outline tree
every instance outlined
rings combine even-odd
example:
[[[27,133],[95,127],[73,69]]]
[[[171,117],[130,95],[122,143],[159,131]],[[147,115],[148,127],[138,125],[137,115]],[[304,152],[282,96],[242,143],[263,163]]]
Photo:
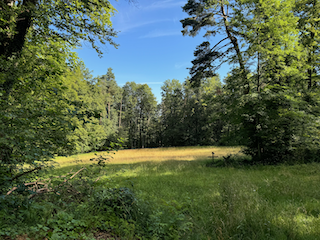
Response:
[[[123,116],[123,120],[122,122],[127,133],[127,145],[131,148],[136,148],[137,146],[137,131],[136,133],[137,125],[137,115],[135,110],[135,106],[137,106],[137,100],[135,96],[135,92],[137,91],[137,84],[134,82],[127,82],[123,87]]]
[[[140,140],[140,144],[141,148],[143,148],[147,147],[150,143],[150,136],[149,132],[151,124],[151,121],[155,113],[157,105],[156,99],[150,87],[146,84],[143,84],[139,86],[137,94],[138,102],[137,111],[138,109],[140,121],[139,128]]]
[[[162,92],[162,99],[161,108],[162,106],[161,116],[162,120],[161,123],[163,126],[163,144],[166,146],[183,146],[185,142],[185,137],[187,133],[188,135],[188,130],[184,126],[183,119],[184,121],[184,111],[183,107],[184,103],[183,88],[182,84],[178,80],[175,79],[171,80],[166,80],[161,88]]]
[[[1,41],[0,50],[0,55],[9,58],[16,54],[21,53],[25,42],[28,31],[31,30],[34,37],[39,37],[40,39],[49,38],[56,40],[62,40],[68,42],[72,45],[80,45],[80,40],[89,41],[99,54],[102,54],[95,42],[95,37],[101,44],[109,43],[116,46],[111,38],[116,36],[112,27],[111,18],[116,11],[109,1],[105,0],[104,1],[92,0],[88,1],[82,0],[71,1],[55,0],[46,0],[42,1],[36,0],[21,0],[15,1],[9,0],[1,1],[1,28],[5,30],[1,32],[0,37]]]
[[[183,25],[185,34],[195,35],[203,28],[207,28],[205,36],[211,36],[217,33],[223,34],[222,39],[212,48],[207,40],[195,50],[195,58],[190,73],[194,82],[201,83],[202,79],[215,74],[215,70],[224,62],[235,63],[239,66],[233,68],[225,81],[224,91],[225,97],[222,103],[226,106],[229,122],[237,132],[238,138],[255,161],[274,162],[279,162],[294,156],[298,149],[315,149],[319,145],[317,134],[319,127],[316,112],[319,105],[317,99],[305,91],[305,79],[308,79],[308,88],[316,82],[317,50],[316,32],[318,28],[316,17],[318,6],[316,1],[270,0],[271,1],[249,0],[220,1],[190,0],[183,8],[191,17],[181,21]],[[304,74],[305,68],[308,75]],[[189,31],[189,26],[193,28]]]
[[[128,134],[128,144],[130,148],[143,148],[148,146],[149,142],[149,128],[151,124],[151,119],[155,113],[156,107],[156,101],[154,96],[151,91],[150,87],[146,84],[137,84],[133,82],[127,82],[123,87],[123,123]]]
[[[115,81],[115,77],[112,71],[112,68],[108,68],[108,70],[106,74],[97,78],[97,82],[96,85],[98,89],[99,93],[99,100],[102,104],[101,108],[102,108],[100,119],[100,124],[104,127],[104,131],[109,141],[116,141],[119,130],[118,107],[120,101],[122,97],[122,91]]]
[[[111,18],[116,11],[108,0],[77,0],[73,1],[55,0],[5,0],[0,2],[0,106],[1,110],[0,121],[0,188],[1,193],[15,182],[22,179],[30,173],[38,170],[57,153],[68,153],[72,152],[76,144],[69,141],[81,121],[93,120],[96,111],[84,111],[83,99],[71,96],[72,91],[68,91],[68,74],[76,72],[78,59],[71,49],[80,45],[82,41],[88,41],[98,53],[102,53],[97,43],[103,44],[107,43],[117,46],[112,40],[116,35],[112,27]],[[95,148],[93,142],[98,141],[99,136],[90,134],[97,128],[85,124],[84,128],[90,136],[91,148]],[[88,84],[79,80],[80,85],[90,88]],[[18,173],[25,169],[21,167],[30,167],[26,172]],[[77,94],[81,94],[78,88]]]
[[[108,0],[78,0],[74,1],[54,0],[20,0],[16,1],[10,0],[5,0],[0,2],[0,27],[3,31],[0,31],[0,67],[0,72],[7,72],[6,63],[9,60],[17,63],[15,59],[19,58],[26,42],[27,41],[40,42],[44,42],[48,40],[56,42],[62,41],[71,46],[79,46],[82,40],[90,42],[93,48],[100,54],[102,54],[96,42],[98,41],[102,44],[109,43],[114,46],[118,46],[112,41],[116,34],[112,27],[111,18],[116,11]],[[8,95],[17,80],[13,79],[6,79],[2,78],[0,84],[1,89]],[[22,68],[15,63],[16,68]]]
[[[221,103],[221,99],[223,96],[222,89],[222,85],[219,76],[208,78],[203,80],[201,87],[197,88],[200,93],[200,98],[202,113],[200,122],[202,122],[200,134],[202,140],[197,144],[206,145],[215,145],[220,144],[221,139],[222,135],[222,130],[225,125],[225,121],[220,117],[224,115],[224,107]]]
[[[286,96],[296,98],[292,87],[299,78],[299,73],[297,69],[297,64],[300,59],[301,53],[301,49],[298,43],[297,19],[293,13],[293,1],[289,0],[285,1],[276,1],[267,2],[253,1],[247,1],[241,2],[242,6],[246,9],[246,14],[238,14],[236,19],[240,26],[239,28],[248,46],[246,52],[255,63],[257,67],[249,76],[252,93],[247,96],[236,97],[237,106],[243,106],[238,115],[243,125],[240,129],[244,139],[246,139],[247,152],[257,161],[277,162],[289,155],[293,138],[295,121],[292,114],[287,114],[283,115],[284,112],[289,113],[286,109],[294,106]]]
[[[196,58],[193,62],[193,67],[190,69],[191,79],[198,87],[202,79],[214,76],[214,73],[224,62],[240,64],[239,65],[246,94],[250,91],[248,83],[246,79],[247,71],[245,65],[246,61],[240,48],[240,42],[242,38],[238,31],[238,24],[233,19],[237,11],[232,9],[235,7],[235,1],[215,0],[216,1],[202,0],[189,0],[187,4],[186,3],[182,10],[191,16],[181,21],[184,30],[181,32],[185,35],[194,36],[198,34],[202,28],[207,28],[206,32],[204,36],[207,37],[214,36],[218,33],[222,35],[222,39],[211,48],[208,40],[198,46],[194,54]],[[188,30],[190,26],[192,30]]]
[[[222,123],[216,113],[221,110],[218,106],[217,97],[221,90],[221,84],[218,76],[202,80],[202,87],[193,87],[188,78],[186,80],[183,84],[174,79],[165,81],[162,87],[162,101],[160,107],[161,107],[160,122],[163,128],[161,132],[162,144],[165,146],[185,146],[206,145],[219,144],[221,133]]]
[[[13,71],[2,73],[1,77],[8,79],[13,78],[19,80],[19,84],[16,84],[8,97],[0,99],[0,176],[0,194],[17,181],[24,179],[27,172],[38,170],[48,162],[57,153],[62,153],[71,152],[74,146],[73,142],[68,142],[68,136],[75,127],[72,121],[73,113],[69,113],[68,110],[73,103],[64,96],[65,87],[61,76],[68,71],[69,67],[67,62],[71,63],[77,60],[73,56],[68,54],[68,49],[63,44],[49,41],[47,43],[34,45],[32,43],[28,43],[20,58],[16,60],[19,65],[24,67],[17,71]],[[56,52],[58,48],[60,51]]]
[[[66,89],[64,92],[65,97],[69,102],[76,103],[69,106],[69,112],[73,113],[72,122],[75,128],[68,136],[68,141],[74,143],[75,147],[71,153],[81,153],[99,150],[106,142],[107,134],[104,127],[100,122],[100,115],[105,109],[103,100],[101,97],[98,87],[93,82],[92,77],[81,61],[73,69],[68,70],[63,78],[63,82]]]
[[[307,75],[306,77],[308,89],[316,88],[317,83],[319,80],[320,62],[318,57],[320,52],[320,48],[319,44],[320,40],[319,34],[320,28],[319,18],[320,10],[320,5],[319,1],[307,0],[301,0],[295,2],[295,13],[297,17],[299,17],[298,23],[298,27],[300,32],[300,41],[304,48],[306,55],[306,61]]]

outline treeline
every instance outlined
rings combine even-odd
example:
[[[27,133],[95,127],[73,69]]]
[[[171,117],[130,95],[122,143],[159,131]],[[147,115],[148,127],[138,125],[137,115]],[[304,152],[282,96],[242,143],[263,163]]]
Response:
[[[312,161],[318,159],[320,143],[319,95],[320,55],[320,6],[318,1],[303,0],[297,1],[292,0],[280,1],[276,0],[264,1],[222,1],[190,0],[182,9],[191,16],[182,21],[184,35],[196,36],[204,27],[207,37],[219,35],[220,39],[212,46],[208,40],[197,47],[194,53],[195,58],[190,73],[191,78],[182,83],[175,80],[165,82],[162,88],[162,102],[157,106],[152,104],[147,108],[139,96],[135,94],[137,108],[132,111],[130,117],[124,113],[121,126],[127,147],[133,148],[144,147],[223,144],[228,145],[238,144],[245,147],[245,152],[258,162],[273,163],[299,161]],[[214,73],[223,63],[229,63],[232,67],[222,87]],[[149,114],[143,113],[146,108]],[[123,102],[124,109],[127,103]]]
[[[77,125],[74,131],[69,135],[70,141],[75,142],[75,148],[73,153],[79,153],[109,149],[110,146],[115,147],[115,143],[121,143],[122,147],[129,147],[134,148],[147,147],[152,139],[150,132],[156,111],[157,107],[157,103],[154,95],[153,95],[149,86],[145,84],[137,84],[133,82],[128,82],[122,87],[118,86],[111,68],[109,68],[106,74],[96,78],[84,79],[85,73],[89,72],[85,69],[78,69],[80,76],[72,74],[70,79],[72,87],[71,101],[81,101],[81,107],[77,112]],[[84,117],[79,120],[79,111],[81,109]]]
[[[162,102],[158,104],[154,95],[147,84],[138,84],[134,82],[128,82],[122,87],[118,86],[115,76],[110,67],[105,75],[94,78],[90,75],[87,69],[80,65],[67,75],[64,80],[67,86],[66,95],[70,102],[81,102],[71,110],[76,112],[74,119],[74,131],[67,137],[75,146],[73,153],[80,153],[98,150],[105,150],[115,143],[119,143],[124,148],[137,148],[206,145],[221,144],[222,135],[226,132],[225,125],[219,116],[220,108],[217,98],[222,92],[222,87],[219,77],[214,77],[204,80],[202,86],[197,88],[193,87],[188,79],[182,83],[175,79],[165,81],[162,87]]]

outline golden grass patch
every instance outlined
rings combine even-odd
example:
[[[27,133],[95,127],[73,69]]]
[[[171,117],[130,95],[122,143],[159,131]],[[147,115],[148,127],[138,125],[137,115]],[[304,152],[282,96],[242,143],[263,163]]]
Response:
[[[137,149],[130,149],[120,150],[116,152],[97,152],[97,156],[101,155],[105,157],[109,157],[109,163],[114,164],[130,164],[139,162],[150,161],[156,161],[179,160],[187,160],[189,161],[201,159],[208,159],[212,158],[212,152],[214,152],[215,158],[220,158],[227,155],[232,154],[238,154],[242,148],[239,147],[174,147],[170,148],[159,148]],[[67,157],[58,157],[54,160],[61,166],[64,166],[82,164],[90,164],[92,158],[97,157],[94,152],[91,153],[75,155]]]

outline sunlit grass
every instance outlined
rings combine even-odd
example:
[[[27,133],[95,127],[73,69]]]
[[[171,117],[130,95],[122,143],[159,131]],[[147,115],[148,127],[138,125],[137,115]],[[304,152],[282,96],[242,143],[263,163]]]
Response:
[[[168,204],[176,202],[188,209],[184,213],[192,224],[191,231],[184,234],[181,239],[258,239],[320,239],[320,164],[316,163],[290,166],[285,165],[271,166],[214,167],[205,167],[210,160],[212,151],[219,157],[238,152],[241,148],[197,147],[190,148],[168,148],[154,149],[122,150],[117,153],[107,166],[106,173],[100,180],[100,186],[112,188],[126,186],[132,189],[138,197],[158,208],[160,212],[165,212]],[[66,171],[71,168],[77,168],[81,166],[74,166],[76,160],[83,160],[83,163],[89,163],[94,154],[87,154],[74,157],[57,159],[62,166],[58,171]],[[170,221],[170,215],[166,216]]]
[[[156,162],[160,161],[175,160],[187,160],[189,161],[201,159],[208,159],[212,158],[212,152],[214,152],[215,158],[221,158],[222,156],[226,156],[230,154],[239,154],[241,147],[173,147],[171,148],[161,148],[139,149],[132,149],[120,150],[116,152],[97,152],[96,154],[101,155],[109,159],[109,163],[114,164],[130,164],[139,162],[150,161]],[[91,159],[96,157],[96,156],[95,153],[87,153],[65,157],[58,157],[54,160],[61,166],[67,166],[81,164],[89,164]]]
[[[232,168],[209,168],[205,166],[206,160],[197,161],[181,161],[149,162],[126,165],[110,166],[113,181],[104,183],[113,186],[132,185],[137,194],[141,197],[156,202],[160,207],[163,202],[174,201],[187,205],[189,210],[188,215],[193,224],[193,232],[181,239],[320,239],[320,164],[289,166],[267,166]]]

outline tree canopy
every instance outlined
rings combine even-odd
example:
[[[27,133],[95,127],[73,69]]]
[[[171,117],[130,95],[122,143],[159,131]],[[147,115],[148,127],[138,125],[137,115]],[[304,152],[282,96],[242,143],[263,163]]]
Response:
[[[109,1],[91,0],[78,0],[74,1],[54,0],[20,0],[16,1],[8,0],[0,2],[0,66],[1,64],[0,72],[7,72],[10,62],[20,57],[26,42],[31,42],[34,44],[44,42],[64,43],[67,47],[73,47],[80,46],[83,41],[91,43],[92,46],[101,56],[102,52],[99,45],[108,43],[116,47],[118,46],[112,39],[117,36],[112,26],[111,18],[116,11]],[[15,79],[11,79],[1,78],[0,87],[5,94],[8,95],[16,81]],[[16,64],[11,64],[18,68],[23,67]]]
[[[224,63],[235,64],[225,81],[223,94],[227,97],[222,101],[226,107],[230,123],[236,131],[240,144],[246,146],[246,150],[256,161],[277,162],[297,156],[297,152],[302,153],[319,151],[319,133],[318,101],[317,97],[319,92],[318,84],[319,70],[318,66],[319,52],[319,44],[317,40],[319,29],[319,19],[314,16],[319,16],[319,1],[272,0],[268,1],[253,0],[235,0],[231,1],[221,0],[214,1],[200,0],[190,0],[182,9],[191,16],[182,20],[183,33],[194,37],[202,29],[206,29],[205,37],[221,37],[212,48],[210,41],[206,41],[199,45],[194,53],[195,59],[190,70],[191,81],[199,85],[204,78],[215,75],[216,70]]]
[[[100,110],[92,101],[91,93],[98,91],[89,81],[87,71],[81,66],[81,62],[72,50],[84,42],[89,42],[98,53],[102,55],[101,46],[107,43],[117,47],[113,39],[117,35],[112,27],[111,18],[116,11],[109,1],[91,0],[68,1],[60,0],[20,0],[16,1],[6,0],[0,2],[0,111],[0,153],[1,191],[17,180],[17,176],[25,176],[18,171],[23,171],[22,166],[26,166],[30,169],[37,169],[56,154],[71,153],[80,142],[75,137],[79,131],[87,131],[89,149],[98,149],[97,139],[105,138],[95,126],[95,116]],[[84,133],[81,138],[85,138]]]

